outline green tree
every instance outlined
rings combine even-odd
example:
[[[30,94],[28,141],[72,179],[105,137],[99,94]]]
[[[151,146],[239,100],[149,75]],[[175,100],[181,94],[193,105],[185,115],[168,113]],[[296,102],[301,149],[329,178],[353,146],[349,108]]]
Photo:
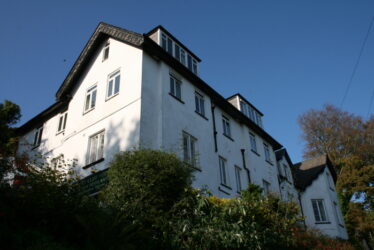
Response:
[[[321,110],[312,110],[305,113],[299,117],[299,123],[303,132],[302,136],[306,142],[306,147],[304,155],[306,158],[317,156],[321,154],[327,154],[332,161],[336,169],[338,175],[337,188],[342,205],[349,231],[351,237],[371,237],[371,239],[366,238],[366,242],[373,242],[374,231],[367,233],[361,232],[362,228],[368,229],[369,228],[359,223],[368,222],[374,224],[373,216],[368,216],[374,208],[374,128],[374,116],[365,121],[362,117],[343,111],[331,105],[327,105]],[[350,220],[353,218],[352,214],[365,217],[354,221]],[[356,212],[360,207],[361,213]],[[356,204],[351,204],[353,199]]]

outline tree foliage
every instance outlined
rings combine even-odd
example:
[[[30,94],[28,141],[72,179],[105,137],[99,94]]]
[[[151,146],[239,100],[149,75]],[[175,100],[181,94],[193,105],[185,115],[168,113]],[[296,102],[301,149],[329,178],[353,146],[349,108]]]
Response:
[[[303,132],[303,137],[306,142],[305,157],[309,158],[323,154],[327,154],[332,161],[338,174],[337,189],[338,190],[349,231],[351,237],[356,237],[360,242],[365,237],[372,237],[364,239],[368,242],[373,242],[374,236],[374,229],[364,225],[368,222],[374,224],[373,216],[370,215],[374,208],[374,116],[365,121],[362,117],[343,111],[331,105],[327,105],[321,110],[311,110],[300,116],[299,123]],[[362,231],[363,229],[367,230],[371,230],[370,233]],[[361,216],[359,219],[355,216]],[[361,212],[357,211],[361,208]]]

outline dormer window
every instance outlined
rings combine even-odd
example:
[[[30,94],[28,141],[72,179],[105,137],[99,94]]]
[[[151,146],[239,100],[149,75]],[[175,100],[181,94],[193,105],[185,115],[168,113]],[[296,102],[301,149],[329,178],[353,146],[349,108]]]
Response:
[[[172,56],[180,62],[185,66],[192,72],[196,74],[198,74],[198,61],[199,59],[194,56],[181,44],[175,41],[176,40],[163,32],[160,32],[160,36],[159,45]]]
[[[261,114],[255,110],[252,106],[241,100],[240,103],[240,109],[242,113],[254,122],[259,126],[262,128],[263,127],[262,122]]]

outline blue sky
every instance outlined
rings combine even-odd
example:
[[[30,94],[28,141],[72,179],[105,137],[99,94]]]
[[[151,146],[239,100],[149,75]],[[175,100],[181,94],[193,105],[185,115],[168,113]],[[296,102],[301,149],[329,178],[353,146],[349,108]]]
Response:
[[[8,99],[20,105],[22,110],[21,125],[55,102],[55,93],[99,22],[101,21],[144,34],[160,23],[203,60],[200,66],[201,77],[226,98],[238,91],[263,112],[265,129],[287,149],[294,162],[302,160],[303,143],[297,120],[298,116],[311,109],[320,109],[326,102],[339,107],[374,11],[374,2],[367,0],[295,0],[201,1],[190,0],[158,1],[110,1],[83,0],[39,1],[2,0],[0,11],[1,38],[0,43],[0,102]],[[374,32],[372,29],[359,65],[343,107],[347,111],[366,117],[369,111],[370,98],[374,90]],[[373,106],[370,113],[374,113]]]

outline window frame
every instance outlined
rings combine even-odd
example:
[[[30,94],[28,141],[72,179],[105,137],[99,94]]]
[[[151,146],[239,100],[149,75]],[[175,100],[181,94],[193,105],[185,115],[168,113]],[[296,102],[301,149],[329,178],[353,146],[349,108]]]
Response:
[[[222,121],[223,131],[223,135],[227,136],[227,137],[231,138],[231,133],[230,120],[226,117],[223,115],[222,116]]]
[[[270,148],[268,144],[264,143],[263,146],[264,144],[264,151],[265,159],[268,163],[272,164],[272,161],[270,152]]]
[[[269,195],[270,193],[270,189],[271,183],[263,179],[262,181],[263,187],[263,191],[264,195]]]
[[[87,152],[86,159],[86,166],[89,165],[95,164],[95,163],[100,161],[105,158],[104,157],[105,136],[105,135],[105,130],[102,130],[92,135],[88,138]],[[94,143],[94,138],[95,138],[97,137],[96,145],[94,146],[91,144]],[[95,157],[92,157],[92,152],[93,148],[95,151]]]
[[[195,168],[199,168],[197,166],[198,161],[197,152],[197,138],[184,131],[182,131],[182,141],[183,157],[183,161]],[[185,140],[186,138],[186,142]]]
[[[63,133],[64,132],[66,127],[67,119],[68,112],[66,111],[62,113],[60,113],[58,121],[57,132],[57,134]]]
[[[106,100],[108,100],[118,95],[120,91],[121,81],[121,71],[119,70],[117,70],[112,73],[108,75],[106,93]],[[119,77],[118,84],[118,89],[117,86],[117,77]],[[110,89],[110,83],[112,80],[112,85]],[[109,91],[111,88],[111,93],[109,96]],[[116,91],[117,88],[117,93]]]
[[[249,131],[250,143],[251,151],[252,151],[257,154],[258,154],[257,146],[257,142],[255,134],[254,134],[250,132]]]
[[[103,62],[109,58],[110,46],[109,40],[104,46],[103,50],[102,61]]]
[[[40,146],[42,138],[43,130],[43,126],[41,126],[37,128],[34,134],[33,145],[32,143],[34,149],[35,148],[36,148]]]
[[[229,177],[227,165],[227,161],[224,157],[220,156],[219,157],[219,163],[220,181],[221,185],[228,187],[230,187]]]
[[[242,170],[239,166],[236,165],[234,166],[235,170],[235,174],[236,184],[237,192],[240,193],[238,192],[242,191],[241,173],[241,169]]]
[[[171,74],[170,73],[169,82],[169,94],[174,97],[180,101],[182,101],[182,81],[178,78]],[[179,89],[179,92],[178,91]],[[179,97],[178,95],[179,94]]]
[[[87,113],[92,110],[95,109],[96,105],[97,95],[97,84],[95,84],[87,89],[84,102],[84,114]],[[90,107],[87,107],[87,103],[88,105]],[[94,95],[94,100],[93,98]]]
[[[201,94],[195,91],[195,112],[199,114],[204,117],[205,117],[205,103],[204,96]]]
[[[328,215],[327,214],[326,207],[324,203],[324,199],[311,199],[312,207],[315,220],[315,221],[316,224],[321,223],[329,223]],[[323,218],[324,216],[324,220]]]

